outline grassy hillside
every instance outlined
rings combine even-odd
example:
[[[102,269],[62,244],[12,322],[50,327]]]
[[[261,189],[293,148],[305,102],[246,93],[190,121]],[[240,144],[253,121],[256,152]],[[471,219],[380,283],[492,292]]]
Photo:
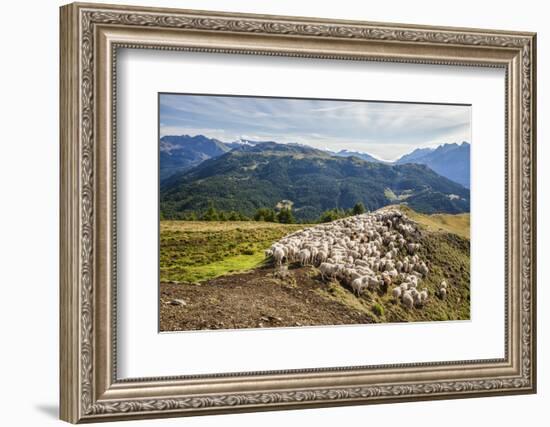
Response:
[[[220,222],[182,221],[160,221],[160,282],[174,281],[179,282],[197,282],[213,278],[221,275],[235,273],[249,270],[261,265],[265,258],[264,251],[275,241],[287,234],[304,227],[304,225],[290,225],[262,222]]]
[[[428,215],[419,213],[403,205],[397,205],[398,208],[413,220],[419,223],[426,231],[445,232],[452,233],[467,239],[470,239],[470,214],[466,213],[453,215],[447,214],[436,214]]]
[[[357,297],[349,287],[336,281],[324,281],[316,267],[291,265],[286,276],[281,276],[265,258],[263,251],[281,237],[308,225],[291,225],[262,222],[233,222],[161,221],[161,330],[225,329],[231,328],[272,327],[450,320],[466,320],[470,318],[470,260],[469,215],[430,215],[420,214],[405,206],[398,207],[421,226],[419,256],[427,262],[431,273],[420,283],[419,289],[427,287],[430,297],[424,307],[409,309],[394,301],[390,293],[368,291]],[[448,296],[443,300],[436,295],[442,279],[448,282]],[[186,302],[184,308],[169,303],[175,298]],[[185,285],[200,282],[201,287]]]

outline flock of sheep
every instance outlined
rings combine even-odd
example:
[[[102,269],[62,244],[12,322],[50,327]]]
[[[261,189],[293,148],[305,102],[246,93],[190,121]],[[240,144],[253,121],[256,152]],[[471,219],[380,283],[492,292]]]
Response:
[[[266,257],[272,257],[276,266],[280,268],[285,264],[299,263],[303,266],[312,265],[318,268],[323,278],[336,279],[341,283],[350,287],[358,297],[367,290],[386,293],[393,286],[391,293],[396,302],[400,302],[406,308],[423,307],[429,299],[428,288],[419,289],[420,283],[429,274],[429,268],[417,253],[420,247],[418,225],[397,209],[383,209],[378,211],[349,217],[298,231],[286,236],[275,243],[266,251]],[[447,294],[447,283],[443,280],[437,295],[443,300]]]

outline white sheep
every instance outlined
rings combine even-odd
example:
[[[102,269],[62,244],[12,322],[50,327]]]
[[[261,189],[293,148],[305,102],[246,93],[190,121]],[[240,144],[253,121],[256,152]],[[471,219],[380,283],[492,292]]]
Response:
[[[418,286],[418,282],[419,280],[417,276],[413,275],[408,275],[407,277],[407,281],[409,281],[412,287],[416,287]]]
[[[380,285],[380,281],[378,278],[371,276],[370,276],[366,278],[367,280],[367,285],[369,289],[374,290]]]
[[[332,277],[336,272],[337,270],[337,265],[326,262],[324,262],[320,264],[319,269],[320,270],[322,279],[325,279],[326,276]]]
[[[307,249],[302,249],[298,254],[298,259],[301,265],[304,266],[308,263],[311,257],[311,254],[309,250]]]
[[[392,295],[394,299],[394,300],[398,301],[402,294],[402,289],[399,287],[394,287],[392,291]]]
[[[428,299],[428,292],[427,288],[423,288],[421,292],[420,291],[420,295],[422,303],[425,303]]]
[[[389,271],[388,270],[388,275],[393,278],[395,278],[399,275],[396,269],[395,268],[393,269]]]
[[[365,286],[365,285],[361,277],[358,277],[351,282],[351,286],[356,296],[360,296],[362,293]]]
[[[402,261],[397,261],[395,268],[396,268],[398,272],[404,271],[403,270],[403,265],[404,265]]]
[[[282,248],[280,247],[276,247],[273,251],[273,257],[276,265],[280,266],[281,265],[284,258],[284,252]]]
[[[412,295],[410,291],[405,291],[402,296],[402,304],[409,309],[413,307],[414,303],[414,300]]]

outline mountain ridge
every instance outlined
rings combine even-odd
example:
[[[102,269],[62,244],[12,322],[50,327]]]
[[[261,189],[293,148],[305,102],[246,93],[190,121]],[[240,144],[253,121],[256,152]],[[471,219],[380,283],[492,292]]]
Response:
[[[424,164],[428,166],[436,172],[470,189],[470,144],[464,140],[461,144],[455,143],[443,144],[435,148],[421,148],[403,156],[396,161],[395,164],[418,163]]]
[[[176,173],[191,169],[206,160],[220,156],[231,150],[246,150],[252,147],[274,150],[272,144],[297,147],[305,147],[337,157],[355,157],[369,162],[396,165],[410,163],[418,163],[427,165],[439,174],[468,188],[470,184],[470,144],[465,141],[461,144],[451,143],[442,144],[434,148],[418,148],[392,162],[378,159],[366,152],[353,151],[345,149],[335,152],[325,149],[318,149],[307,145],[294,143],[281,144],[274,141],[256,141],[242,138],[228,143],[199,134],[194,136],[186,135],[173,135],[163,136],[160,140],[160,177],[161,181]]]
[[[424,164],[390,165],[378,162],[369,162],[354,156],[346,157],[333,156],[322,150],[298,144],[280,144],[272,142],[265,142],[250,146],[246,145],[205,161],[191,169],[174,175],[164,181],[161,190],[161,210],[166,218],[173,218],[184,212],[206,210],[211,202],[217,209],[228,211],[234,210],[250,217],[259,208],[274,208],[281,200],[291,200],[294,204],[294,212],[297,218],[304,221],[316,220],[323,211],[336,208],[347,209],[360,202],[371,211],[392,203],[405,203],[424,213],[457,213],[469,211],[469,190],[460,185],[439,175]]]
[[[191,168],[210,158],[219,156],[230,150],[224,143],[216,139],[200,135],[191,136],[187,135],[167,135],[160,138],[159,145],[159,161],[160,167],[159,173],[161,181],[174,174]]]
[[[334,152],[334,155],[342,157],[350,157],[352,156],[357,157],[366,161],[368,161],[378,163],[390,163],[392,162],[388,162],[378,159],[366,152],[352,151],[345,149],[344,149],[337,152]]]

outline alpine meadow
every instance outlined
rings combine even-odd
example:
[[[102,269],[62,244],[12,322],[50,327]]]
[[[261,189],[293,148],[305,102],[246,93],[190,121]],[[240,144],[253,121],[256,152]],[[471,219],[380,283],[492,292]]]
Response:
[[[426,321],[454,321],[470,319],[470,179],[471,105],[452,104],[159,93],[159,287],[160,331],[295,327]]]

